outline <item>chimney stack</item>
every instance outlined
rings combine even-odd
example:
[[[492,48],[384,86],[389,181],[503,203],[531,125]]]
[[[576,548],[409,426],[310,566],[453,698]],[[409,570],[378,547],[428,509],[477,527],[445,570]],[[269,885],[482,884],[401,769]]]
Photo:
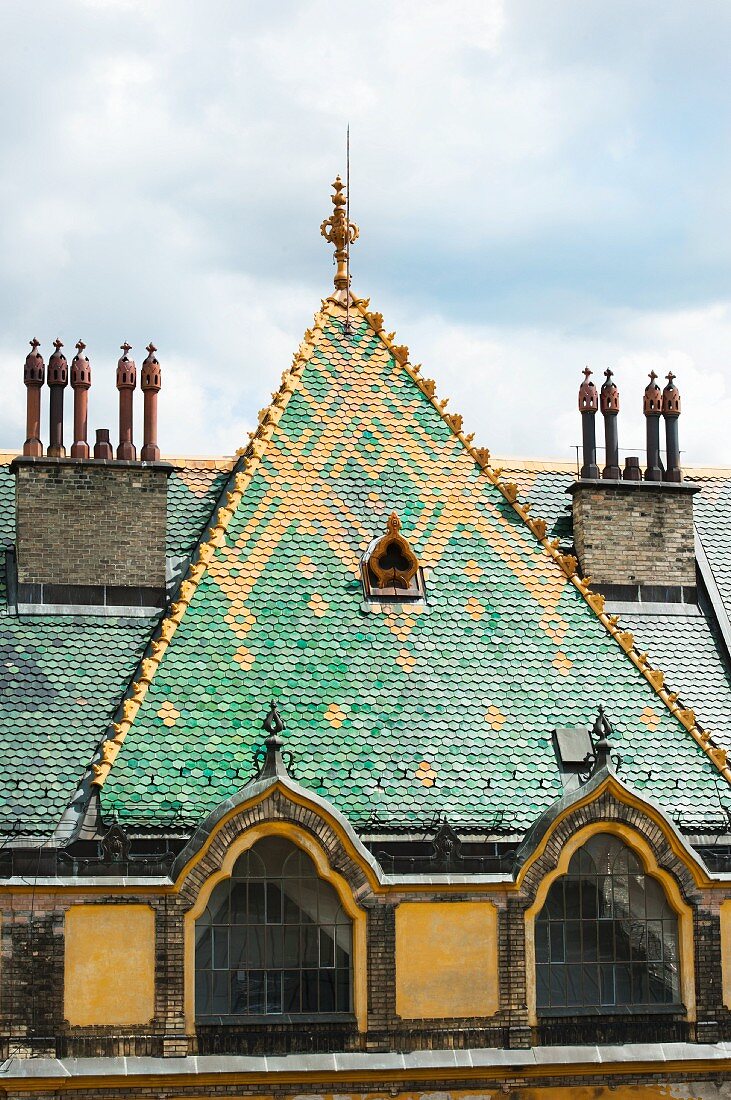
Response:
[[[143,445],[141,453],[141,461],[157,461],[160,457],[160,451],[157,442],[157,396],[161,387],[161,373],[159,363],[155,356],[156,348],[151,342],[146,348],[148,355],[142,364],[141,373],[141,386],[144,396],[144,414]]]
[[[96,430],[96,440],[94,445],[93,454],[94,459],[110,461],[114,458],[113,448],[110,439],[110,434],[109,429],[102,428]]]
[[[83,353],[86,345],[80,339],[76,345],[77,353],[71,363],[71,386],[74,393],[74,439],[70,453],[72,458],[88,459],[90,454],[89,446],[87,441],[88,421],[88,393],[91,383],[91,373],[89,359]]]
[[[51,391],[50,396],[50,419],[49,442],[47,453],[49,457],[65,457],[66,453],[63,443],[63,416],[64,390],[68,383],[68,366],[66,358],[61,349],[64,345],[60,339],[55,339],[54,344],[55,351],[49,359],[48,370],[48,384]]]
[[[606,465],[600,482],[586,477],[584,471],[568,490],[572,498],[574,548],[583,575],[591,577],[594,587],[614,604],[614,611],[626,604],[649,604],[663,607],[673,604],[695,604],[697,600],[693,498],[700,486],[683,481],[678,440],[678,421],[681,399],[671,371],[664,391],[660,390],[654,370],[643,393],[647,435],[647,456],[644,478],[639,456],[626,456],[624,471],[620,471],[617,432],[619,393],[609,369],[598,402],[605,420],[606,444]],[[666,419],[667,470],[663,468],[660,447],[660,416]]]
[[[663,404],[661,391],[656,381],[657,376],[653,369],[649,374],[650,381],[645,390],[643,406],[646,420],[647,462],[645,473],[645,481],[663,481],[663,472],[660,457],[660,445],[659,424]]]
[[[41,390],[44,382],[45,372],[45,366],[42,356],[38,351],[39,342],[36,338],[30,341],[32,350],[26,358],[24,368],[24,383],[27,388],[27,416],[26,439],[23,446],[23,455],[30,457],[41,457],[43,453],[43,447],[40,437],[40,420]]]
[[[680,464],[680,455],[678,435],[678,419],[681,411],[680,394],[674,382],[675,375],[671,371],[667,376],[667,384],[663,391],[662,413],[665,420],[666,442],[666,462],[665,481],[678,483],[682,481],[682,470]]]
[[[596,446],[595,419],[598,406],[598,396],[595,384],[590,379],[592,372],[587,365],[584,369],[584,380],[580,386],[578,398],[579,409],[582,417],[582,438],[583,460],[580,475],[582,479],[599,479],[599,471],[596,459]]]
[[[118,362],[116,384],[119,391],[119,444],[117,450],[117,459],[131,461],[136,461],[136,451],[133,441],[133,394],[136,384],[136,365],[134,360],[128,358],[128,353],[132,346],[125,342],[121,347],[123,355]]]
[[[604,419],[605,437],[605,465],[602,477],[607,480],[620,480],[621,474],[619,463],[618,431],[619,395],[618,387],[613,380],[613,372],[609,368],[605,372],[605,380],[601,388],[600,395],[601,411]]]

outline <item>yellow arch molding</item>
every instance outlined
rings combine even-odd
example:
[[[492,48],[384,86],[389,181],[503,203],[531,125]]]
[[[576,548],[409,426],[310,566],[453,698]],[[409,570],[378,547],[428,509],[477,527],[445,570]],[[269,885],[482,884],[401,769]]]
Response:
[[[637,831],[620,822],[604,821],[589,824],[572,835],[564,846],[557,867],[543,877],[533,904],[525,913],[525,941],[526,989],[529,1025],[536,1026],[538,1022],[536,1002],[535,921],[545,901],[549,888],[556,879],[566,874],[572,855],[593,836],[600,833],[607,833],[618,837],[638,855],[646,873],[661,882],[670,905],[678,917],[679,934],[680,988],[686,1011],[686,1020],[694,1023],[696,1018],[695,979],[693,941],[693,914],[690,906],[686,904],[672,875],[660,868],[648,843]]]
[[[357,907],[347,881],[330,867],[326,855],[318,843],[303,829],[289,822],[272,821],[253,826],[236,838],[229,848],[221,868],[210,876],[201,887],[195,905],[184,917],[184,1011],[187,1033],[195,1035],[195,922],[205,909],[212,891],[221,880],[230,878],[237,859],[263,837],[278,836],[287,839],[309,855],[314,863],[319,877],[334,887],[344,909],[353,922],[353,987],[354,1009],[359,1031],[367,1031],[367,919],[365,911]]]
[[[552,820],[541,840],[526,862],[520,869],[516,878],[516,887],[520,889],[530,868],[543,855],[550,840],[561,823],[568,817],[608,793],[624,805],[638,810],[660,828],[666,841],[674,854],[690,872],[697,886],[703,888],[718,886],[728,889],[728,883],[714,881],[708,875],[705,868],[679,839],[675,831],[660,812],[656,808],[626,787],[614,775],[608,775],[605,781],[593,790],[588,792],[583,798],[579,797]]]
[[[348,833],[334,815],[329,812],[320,804],[295,791],[287,783],[275,782],[253,798],[244,799],[217,821],[200,849],[193,854],[176,877],[173,886],[175,893],[180,892],[185,880],[206,855],[216,837],[228,822],[245,811],[247,812],[277,792],[288,801],[309,810],[325,822],[342,843],[351,859],[358,865],[365,875],[371,888],[375,891],[382,887],[372,866],[364,860]]]

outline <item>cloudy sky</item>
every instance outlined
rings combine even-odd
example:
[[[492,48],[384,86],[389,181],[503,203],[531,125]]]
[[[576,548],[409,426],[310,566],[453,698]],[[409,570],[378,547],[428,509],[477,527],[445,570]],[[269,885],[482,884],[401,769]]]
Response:
[[[439,0],[365,0],[357,5],[310,0],[2,0],[0,86],[0,448],[14,449],[24,439],[22,369],[28,338],[38,335],[47,359],[52,338],[87,341],[93,372],[91,424],[115,426],[117,345],[128,339],[139,363],[153,338],[164,370],[160,441],[168,454],[224,454],[240,446],[332,282],[331,254],[318,229],[329,210],[329,183],[344,166],[345,127],[352,125],[352,216],[362,230],[352,254],[353,288],[370,299],[484,445],[497,454],[569,458],[580,433],[575,395],[583,366],[615,369],[622,395],[621,444],[632,451],[643,445],[641,397],[648,370],[676,372],[684,403],[680,437],[688,463],[731,463],[731,99],[728,75],[731,17],[729,0]]]

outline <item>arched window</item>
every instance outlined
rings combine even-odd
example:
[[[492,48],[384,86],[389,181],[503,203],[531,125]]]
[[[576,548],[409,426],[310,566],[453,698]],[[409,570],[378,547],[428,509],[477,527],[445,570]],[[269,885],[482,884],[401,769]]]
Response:
[[[678,917],[669,904],[659,881],[646,875],[636,855],[614,835],[598,833],[572,855],[567,874],[553,882],[535,924],[536,998],[538,1010],[623,1010],[630,1006],[678,1005],[679,1001]]]
[[[215,886],[206,909],[196,923],[196,1016],[200,1018],[350,1012],[352,1008],[352,926],[333,887],[320,878],[309,855],[281,837],[264,838],[237,860],[231,877]]]

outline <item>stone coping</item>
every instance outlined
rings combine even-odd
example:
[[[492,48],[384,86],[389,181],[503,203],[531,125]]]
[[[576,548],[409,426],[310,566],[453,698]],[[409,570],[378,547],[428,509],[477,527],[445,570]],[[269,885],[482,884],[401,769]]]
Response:
[[[715,1071],[731,1060],[731,1043],[722,1042],[713,1044],[679,1042],[639,1044],[534,1047],[523,1050],[494,1049],[430,1050],[401,1053],[368,1052],[263,1056],[134,1057],[84,1058],[10,1058],[0,1069],[1,1083],[32,1078],[148,1077],[214,1075],[278,1075],[316,1078],[320,1075],[372,1074],[381,1077],[393,1073],[401,1076],[420,1071],[442,1072],[447,1077],[454,1071],[525,1070],[554,1067],[570,1071],[572,1067],[624,1065],[630,1073],[632,1067],[645,1064],[712,1063]]]
[[[646,490],[676,493],[689,493],[693,494],[702,491],[704,485],[688,480],[678,482],[613,479],[590,479],[577,479],[564,489],[567,494],[572,495],[582,489],[604,489],[614,492],[623,490],[636,491]]]

